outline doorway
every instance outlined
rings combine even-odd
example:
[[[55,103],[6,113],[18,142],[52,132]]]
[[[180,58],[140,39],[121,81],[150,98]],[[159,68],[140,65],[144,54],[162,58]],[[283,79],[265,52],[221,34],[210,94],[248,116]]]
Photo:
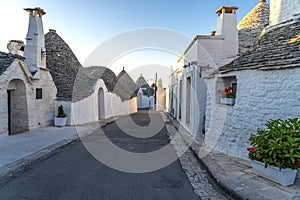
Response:
[[[104,91],[101,87],[98,91],[98,119],[102,119],[105,118],[105,102],[104,95]]]
[[[27,103],[26,92],[26,88],[25,83],[21,80],[17,79],[13,79],[8,85],[7,92],[7,99],[8,105],[7,103],[8,113],[8,134],[11,135],[23,132],[29,130],[28,110]]]

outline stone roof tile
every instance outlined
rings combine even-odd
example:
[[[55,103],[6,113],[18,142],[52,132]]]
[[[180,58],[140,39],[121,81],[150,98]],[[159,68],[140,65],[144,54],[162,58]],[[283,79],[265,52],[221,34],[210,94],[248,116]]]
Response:
[[[138,88],[143,87],[147,87],[148,89],[149,85],[145,79],[142,75],[141,73],[141,76],[136,80],[136,84]]]
[[[133,80],[130,76],[125,70],[124,68],[118,75],[117,78],[119,84],[121,84],[127,88],[130,96],[133,97],[135,96],[135,91],[137,88],[137,86]]]
[[[54,82],[57,88],[57,99],[62,100],[70,101],[72,98],[72,94],[73,88],[77,73],[82,67],[80,63],[71,49],[63,39],[55,32],[51,31],[45,35],[45,44],[47,56],[46,59],[46,65],[50,72],[52,76]]]
[[[103,80],[109,92],[112,92],[118,95],[123,100],[129,100],[132,96],[130,90],[127,85],[131,87],[130,79],[132,80],[128,74],[123,82],[123,77],[121,83],[122,84],[117,84],[118,80],[117,76],[109,69],[105,67],[99,66],[94,66],[83,68],[69,46],[66,43],[56,32],[51,31],[45,35],[45,44],[47,52],[47,68],[49,69],[57,88],[57,99],[62,100],[76,102],[81,100],[89,96],[94,93],[94,87],[96,82],[99,78]]]
[[[25,58],[19,55],[15,54],[8,53],[2,52],[0,50],[0,76],[4,72],[9,68],[16,58],[18,58],[24,60]]]
[[[262,34],[256,42],[252,49],[234,60],[228,64],[219,68],[219,71],[223,72],[236,70],[251,69],[279,69],[291,67],[300,67],[300,22],[296,22],[282,27],[273,28],[264,34]]]
[[[259,2],[240,22],[238,25],[239,35],[239,53],[242,54],[249,50],[254,44],[261,32],[269,23],[269,16],[270,10],[269,5],[265,2]]]

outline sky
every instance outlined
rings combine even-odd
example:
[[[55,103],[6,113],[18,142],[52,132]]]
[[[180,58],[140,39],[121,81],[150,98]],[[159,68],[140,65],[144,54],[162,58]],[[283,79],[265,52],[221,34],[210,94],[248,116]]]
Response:
[[[46,13],[43,17],[44,30],[46,34],[49,29],[55,29],[60,36],[64,39],[71,48],[79,60],[84,65],[88,57],[96,48],[112,38],[134,30],[152,27],[171,31],[184,36],[191,41],[195,35],[209,35],[210,31],[215,30],[217,16],[215,12],[221,6],[238,6],[237,17],[239,22],[258,2],[258,0],[153,0],[46,0],[0,0],[1,11],[0,16],[2,20],[0,20],[1,29],[0,34],[0,51],[7,52],[6,46],[9,40],[23,40],[26,36],[28,25],[28,13],[22,9],[27,8],[40,7],[44,9]],[[171,66],[176,67],[178,56],[171,53],[154,49],[151,50],[147,49],[126,53],[110,63],[108,67],[117,73],[124,67],[127,72],[132,71],[134,81],[141,72],[147,80],[152,81],[154,77],[155,72],[147,72],[147,68],[151,66],[167,66],[157,75],[163,79],[164,84],[167,84],[167,79]]]

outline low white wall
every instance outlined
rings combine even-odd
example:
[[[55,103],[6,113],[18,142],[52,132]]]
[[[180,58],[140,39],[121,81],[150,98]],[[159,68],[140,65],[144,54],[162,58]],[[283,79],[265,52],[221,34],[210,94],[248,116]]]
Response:
[[[108,118],[110,117],[129,114],[137,112],[136,98],[132,98],[131,100],[125,101],[122,102],[121,98],[115,94],[107,91],[105,84],[101,78],[95,84],[94,93],[88,97],[82,100],[77,102],[63,101],[56,101],[55,109],[56,107],[56,114],[58,105],[63,105],[65,111],[68,115],[68,125],[77,125],[87,123],[94,122],[99,120],[98,114],[99,110],[98,101],[98,92],[101,87],[104,92],[104,100],[105,106],[104,104],[105,109],[104,118]]]
[[[137,112],[137,105],[136,98],[130,99],[132,100],[124,101],[122,102],[120,98],[120,97],[113,93],[111,93],[107,92],[109,93],[105,93],[105,118],[107,118],[115,116],[131,114],[132,113]]]

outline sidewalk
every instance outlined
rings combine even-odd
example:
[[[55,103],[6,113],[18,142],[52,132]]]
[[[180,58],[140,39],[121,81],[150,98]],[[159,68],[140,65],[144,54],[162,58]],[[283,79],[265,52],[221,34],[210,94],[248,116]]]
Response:
[[[198,158],[203,168],[205,168],[211,177],[220,187],[222,189],[235,199],[264,200],[300,200],[300,180],[299,173],[294,185],[287,187],[282,186],[278,184],[261,177],[253,173],[251,165],[249,161],[239,159],[213,151],[209,153],[206,157],[202,158],[199,157],[199,151],[201,143],[197,142],[193,142],[190,148]],[[172,124],[178,129],[180,125],[178,121],[174,119],[168,114],[166,113]],[[192,139],[189,133],[181,133],[182,137],[188,140],[192,140]]]
[[[0,134],[0,179],[4,177],[4,176],[8,176],[28,165],[32,164],[38,160],[48,157],[58,149],[71,143],[77,140],[81,137],[87,135],[95,130],[100,127],[103,127],[108,124],[115,120],[111,117],[110,119],[102,120],[98,122],[92,123],[76,126],[68,127],[70,126],[62,127],[49,127],[34,129],[23,133],[10,136],[4,134]]]

